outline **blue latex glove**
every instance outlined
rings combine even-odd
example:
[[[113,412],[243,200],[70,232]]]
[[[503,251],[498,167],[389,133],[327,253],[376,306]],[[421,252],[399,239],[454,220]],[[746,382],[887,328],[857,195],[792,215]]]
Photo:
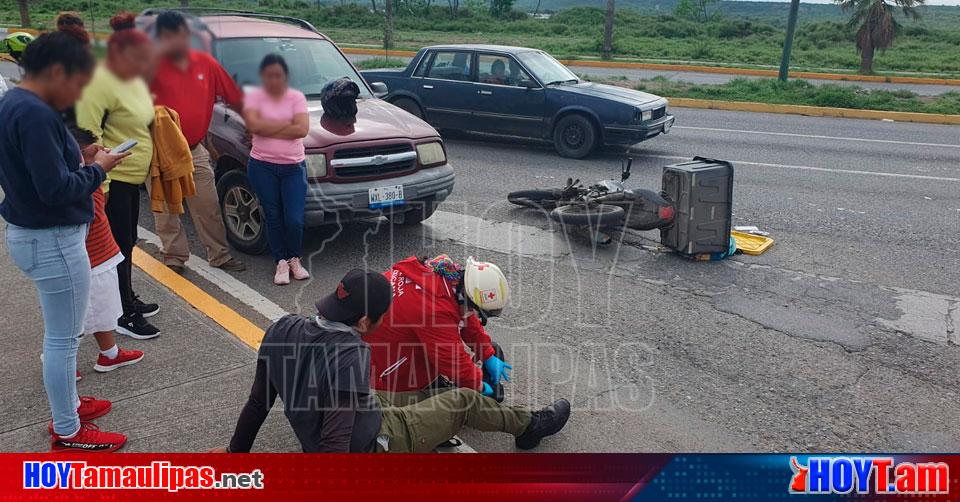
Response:
[[[511,365],[505,362],[496,356],[490,356],[483,364],[484,368],[492,380],[491,384],[498,384],[502,381],[510,381],[508,370],[512,369]]]
[[[486,381],[482,382],[482,390],[481,394],[484,396],[491,397],[493,396],[493,389]]]

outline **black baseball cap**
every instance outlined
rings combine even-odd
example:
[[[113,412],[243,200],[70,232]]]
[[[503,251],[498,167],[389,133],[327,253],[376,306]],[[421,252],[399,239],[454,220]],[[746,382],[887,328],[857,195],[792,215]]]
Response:
[[[374,320],[379,319],[388,309],[392,300],[392,289],[390,283],[382,274],[359,269],[352,269],[342,278],[335,291],[317,301],[316,306],[319,314],[326,319],[338,322],[356,321],[365,315]]]

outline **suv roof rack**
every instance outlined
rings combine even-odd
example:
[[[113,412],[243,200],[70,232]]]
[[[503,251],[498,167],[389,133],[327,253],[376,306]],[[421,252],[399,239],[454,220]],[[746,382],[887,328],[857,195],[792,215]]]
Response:
[[[193,8],[189,7],[174,7],[172,8],[150,8],[146,9],[139,14],[142,16],[151,16],[160,14],[161,12],[170,10],[180,12],[192,17],[207,16],[232,16],[245,17],[283,22],[295,25],[317,34],[322,35],[311,23],[305,20],[289,16],[271,14],[267,14],[241,10],[197,7]]]

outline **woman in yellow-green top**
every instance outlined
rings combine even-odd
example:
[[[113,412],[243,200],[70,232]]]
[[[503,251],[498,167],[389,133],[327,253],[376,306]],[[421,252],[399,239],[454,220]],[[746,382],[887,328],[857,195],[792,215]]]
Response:
[[[142,77],[148,71],[153,57],[151,41],[145,32],[135,28],[133,13],[119,13],[109,22],[114,30],[108,42],[106,59],[96,70],[80,101],[76,104],[76,117],[78,126],[96,133],[105,147],[113,148],[130,139],[138,142],[124,162],[108,175],[106,213],[115,239],[125,259],[118,267],[119,286],[125,315],[118,320],[118,332],[137,338],[150,338],[158,332],[143,319],[159,311],[158,305],[142,303],[133,291],[131,280],[131,253],[136,242],[140,200],[139,187],[148,177],[153,149],[150,126],[154,118],[153,102],[148,87]]]

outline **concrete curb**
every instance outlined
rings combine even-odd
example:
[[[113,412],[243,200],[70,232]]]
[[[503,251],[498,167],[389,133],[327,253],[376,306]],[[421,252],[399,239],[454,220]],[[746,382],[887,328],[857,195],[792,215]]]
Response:
[[[263,330],[188,280],[170,269],[150,255],[136,246],[133,250],[133,263],[152,278],[224,328],[234,336],[253,349],[257,351],[264,335]]]
[[[851,118],[937,124],[960,125],[960,115],[935,114],[925,113],[869,110],[778,104],[773,104],[750,102],[723,101],[683,98],[668,98],[670,106],[691,108],[768,113],[799,115],[821,117],[828,117]]]
[[[623,61],[605,61],[570,59],[560,59],[561,63],[570,66],[606,68],[637,69],[667,71],[724,74],[776,78],[779,72],[772,70],[706,66],[631,62]],[[923,77],[868,75],[805,72],[790,72],[790,77],[808,79],[889,83],[960,86],[960,79]],[[348,47],[341,47],[342,51],[347,54],[402,57],[413,57],[417,52],[397,50],[385,51],[381,49],[375,49]]]

